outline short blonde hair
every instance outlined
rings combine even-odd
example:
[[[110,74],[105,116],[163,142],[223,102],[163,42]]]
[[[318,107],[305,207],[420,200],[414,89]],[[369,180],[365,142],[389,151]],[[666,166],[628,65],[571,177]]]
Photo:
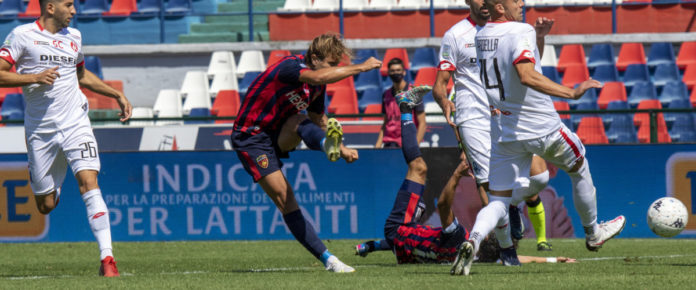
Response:
[[[352,51],[348,48],[345,45],[341,39],[340,34],[334,33],[325,33],[314,38],[309,48],[306,53],[306,61],[309,63],[312,54],[316,55],[320,60],[324,60],[327,57],[333,57],[337,61],[343,60],[344,56],[352,57]]]

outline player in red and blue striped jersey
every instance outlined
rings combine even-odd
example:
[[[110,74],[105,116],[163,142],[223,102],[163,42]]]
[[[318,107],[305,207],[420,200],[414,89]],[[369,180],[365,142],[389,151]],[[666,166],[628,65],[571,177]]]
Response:
[[[328,119],[324,112],[325,85],[373,69],[381,67],[381,61],[371,58],[360,64],[337,67],[344,55],[351,54],[337,35],[325,34],[317,37],[313,40],[305,56],[289,56],[271,66],[253,81],[237,116],[231,137],[233,147],[245,169],[262,187],[283,215],[284,220],[294,237],[332,272],[355,272],[353,268],[343,263],[330,253],[318,237],[312,226],[304,217],[295,199],[292,187],[288,182],[281,170],[283,164],[279,158],[288,158],[288,153],[298,146],[302,140],[309,149],[325,152],[330,161],[335,161],[342,158],[351,163],[359,158],[357,151],[343,146],[341,125],[334,119]]]

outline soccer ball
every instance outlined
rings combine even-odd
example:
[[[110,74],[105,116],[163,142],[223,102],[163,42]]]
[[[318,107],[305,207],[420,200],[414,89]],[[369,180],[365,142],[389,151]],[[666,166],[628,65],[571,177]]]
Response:
[[[683,231],[688,221],[688,214],[687,209],[682,202],[675,198],[669,197],[663,197],[652,203],[649,208],[647,214],[647,221],[650,228],[656,235],[663,237],[672,237],[677,235]]]

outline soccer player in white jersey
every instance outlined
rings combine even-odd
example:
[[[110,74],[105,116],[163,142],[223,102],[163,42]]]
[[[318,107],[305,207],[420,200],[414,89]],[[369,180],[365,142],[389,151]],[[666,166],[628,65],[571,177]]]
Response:
[[[536,33],[531,25],[521,23],[524,4],[522,0],[485,0],[492,19],[476,35],[477,56],[481,66],[481,79],[485,86],[490,104],[502,113],[492,123],[492,140],[490,184],[491,195],[489,204],[479,212],[469,240],[460,246],[459,255],[452,268],[451,273],[468,275],[474,257],[483,238],[506,216],[513,189],[526,186],[530,183],[527,173],[531,164],[532,155],[536,154],[567,172],[573,185],[573,200],[586,234],[586,248],[595,252],[607,241],[620,233],[626,222],[624,217],[620,216],[609,222],[598,224],[595,188],[593,184],[583,146],[578,137],[564,126],[553,106],[550,95],[570,99],[579,99],[588,89],[601,87],[600,83],[591,79],[583,82],[574,90],[553,82],[541,74],[540,52],[536,45]]]
[[[80,192],[87,209],[88,223],[99,245],[101,260],[100,275],[111,277],[119,275],[112,253],[109,213],[97,183],[97,177],[100,166],[97,145],[88,117],[88,101],[78,87],[81,86],[103,95],[116,99],[121,109],[121,121],[126,121],[131,117],[132,105],[122,93],[108,86],[95,75],[84,68],[81,33],[77,30],[67,27],[75,14],[74,0],[40,0],[41,16],[34,22],[16,27],[7,37],[0,52],[0,86],[6,87],[22,86],[26,106],[24,123],[31,183],[38,209],[43,214],[48,214],[58,204],[67,167],[70,166],[77,180]],[[9,70],[15,65],[17,74]]]
[[[467,18],[457,23],[446,32],[442,40],[437,78],[433,88],[433,96],[440,106],[448,123],[457,130],[461,139],[464,151],[473,171],[483,205],[487,205],[488,199],[486,194],[488,190],[489,163],[491,146],[490,127],[491,111],[485,91],[480,79],[480,71],[477,60],[474,38],[478,29],[486,24],[490,15],[488,10],[484,5],[484,0],[467,0],[471,13]],[[495,229],[502,249],[508,249],[513,246],[509,231],[514,230],[513,236],[517,239],[521,238],[521,222],[516,205],[522,200],[526,200],[529,208],[530,218],[537,234],[537,249],[549,251],[552,247],[546,240],[544,210],[538,193],[546,187],[549,177],[545,161],[536,155],[531,167],[529,187],[517,189],[520,200],[513,202],[511,209],[515,210],[510,217],[516,222],[510,223],[506,216],[499,227]],[[454,103],[447,98],[446,85],[453,75],[455,82],[455,96]],[[541,33],[539,46],[543,47],[545,33]],[[454,123],[450,117],[452,112],[456,112]],[[512,251],[503,251],[505,255],[513,255]],[[541,21],[540,26],[550,23]]]

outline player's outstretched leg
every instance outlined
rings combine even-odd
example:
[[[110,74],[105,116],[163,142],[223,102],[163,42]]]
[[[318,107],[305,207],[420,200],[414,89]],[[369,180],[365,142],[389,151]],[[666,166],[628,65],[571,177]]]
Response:
[[[113,257],[109,215],[108,209],[105,203],[100,190],[97,186],[96,179],[97,171],[91,170],[78,171],[76,175],[79,187],[82,194],[82,198],[86,206],[88,222],[99,246],[101,264],[99,274],[106,277],[118,277],[119,273],[115,261]]]
[[[355,246],[355,255],[358,255],[362,257],[366,257],[370,253],[376,251],[387,251],[387,250],[391,251],[391,248],[386,240],[382,239],[382,240],[367,241],[363,243],[359,244]]]
[[[329,160],[333,162],[341,158],[341,149],[343,133],[340,123],[334,118],[329,118],[327,122],[327,128],[326,132],[309,119],[304,118],[297,126],[297,135],[304,141],[306,146],[310,149],[325,152]]]
[[[432,87],[427,85],[421,85],[412,88],[406,91],[399,94],[395,97],[397,102],[398,103],[402,113],[407,112],[411,112],[417,105],[421,104],[424,96],[431,91],[432,91]]]

